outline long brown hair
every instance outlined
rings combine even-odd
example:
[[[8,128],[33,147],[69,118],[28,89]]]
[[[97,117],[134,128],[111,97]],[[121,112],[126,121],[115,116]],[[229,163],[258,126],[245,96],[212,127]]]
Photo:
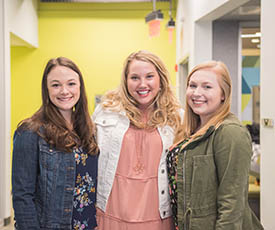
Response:
[[[98,147],[95,140],[95,126],[93,123],[89,114],[87,98],[83,78],[81,72],[75,63],[69,59],[64,57],[59,57],[54,59],[49,60],[44,70],[42,81],[42,104],[39,110],[31,117],[20,122],[18,126],[19,131],[22,129],[29,129],[37,133],[51,145],[56,148],[70,153],[74,147],[82,147],[90,154],[97,154],[98,150]],[[73,129],[71,130],[68,126],[64,118],[56,106],[51,102],[47,85],[47,78],[52,69],[57,66],[63,66],[69,68],[78,74],[80,83],[80,98],[74,107],[74,111],[72,113],[72,119]]]
[[[130,120],[132,124],[139,128],[143,128],[147,127],[154,128],[158,126],[171,125],[176,131],[179,126],[181,122],[179,111],[180,106],[172,91],[172,89],[170,85],[169,74],[164,64],[159,57],[145,50],[140,50],[142,51],[135,52],[129,55],[125,61],[123,70],[122,74],[121,83],[119,88],[106,94],[103,100],[103,107],[118,111],[121,110],[125,110],[127,115]],[[137,106],[138,106],[138,102],[131,96],[128,90],[127,83],[127,78],[129,71],[129,66],[133,60],[137,60],[146,62],[150,63],[154,65],[159,75],[160,79],[160,90],[154,100],[150,106],[152,109],[149,115],[149,120],[145,125],[141,118],[141,113]]]
[[[174,142],[178,142],[187,138],[191,141],[195,138],[204,134],[210,126],[214,126],[216,129],[220,125],[223,120],[229,115],[230,111],[231,103],[232,85],[230,75],[228,69],[224,63],[220,61],[208,61],[195,66],[189,74],[187,78],[187,83],[186,87],[188,87],[191,76],[198,70],[206,69],[215,72],[224,97],[224,99],[221,105],[212,117],[200,130],[196,131],[200,124],[200,119],[199,115],[195,114],[187,102],[187,97],[186,102],[185,110],[184,119],[182,127],[176,137]]]

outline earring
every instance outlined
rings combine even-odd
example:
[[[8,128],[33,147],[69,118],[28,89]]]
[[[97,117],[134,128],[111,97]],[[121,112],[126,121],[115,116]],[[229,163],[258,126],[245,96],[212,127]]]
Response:
[[[75,106],[73,106],[72,111],[75,112]]]

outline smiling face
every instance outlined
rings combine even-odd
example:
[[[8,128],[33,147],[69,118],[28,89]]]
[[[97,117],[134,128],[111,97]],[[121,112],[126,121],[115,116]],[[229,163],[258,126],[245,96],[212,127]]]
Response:
[[[130,63],[127,78],[127,86],[129,94],[137,101],[139,109],[145,111],[150,106],[157,95],[160,89],[160,77],[157,71],[155,66],[152,63],[138,60],[134,60]]]
[[[218,81],[218,77],[216,73],[208,69],[200,69],[193,73],[193,74],[190,78],[187,89],[186,94],[187,102],[195,114],[200,115],[201,125],[202,126],[207,123],[212,117],[217,110],[222,104],[224,97],[223,93]]]
[[[50,101],[56,106],[66,120],[70,122],[71,118],[72,110],[75,105],[78,101],[80,97],[80,82],[78,74],[70,68],[63,66],[55,66],[49,73],[47,79],[47,86],[49,94]]]

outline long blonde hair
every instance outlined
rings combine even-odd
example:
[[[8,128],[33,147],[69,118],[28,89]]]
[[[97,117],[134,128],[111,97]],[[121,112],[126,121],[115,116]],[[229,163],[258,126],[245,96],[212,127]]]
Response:
[[[191,141],[195,138],[204,134],[210,126],[214,126],[216,129],[220,125],[225,118],[229,115],[230,111],[231,104],[232,84],[230,76],[228,69],[224,63],[220,61],[208,61],[195,66],[189,74],[187,78],[187,83],[186,87],[188,87],[191,76],[198,70],[206,69],[212,71],[216,73],[219,84],[221,88],[224,99],[221,105],[217,110],[210,120],[200,129],[196,133],[196,129],[200,126],[200,119],[199,115],[195,114],[187,102],[187,97],[186,102],[184,119],[183,124],[176,137],[175,142],[181,141],[187,138]]]
[[[104,108],[108,108],[115,111],[125,110],[127,115],[130,120],[132,124],[139,128],[154,128],[160,126],[168,125],[172,127],[177,130],[180,125],[181,121],[179,110],[180,106],[178,102],[173,93],[170,85],[169,74],[163,62],[155,55],[147,51],[141,50],[142,51],[135,52],[129,55],[125,61],[123,70],[122,74],[121,83],[119,88],[113,91],[109,92],[104,96],[102,104]],[[149,120],[145,125],[143,121],[142,122],[141,113],[138,107],[138,103],[130,94],[127,87],[127,78],[129,71],[129,66],[133,60],[137,60],[146,62],[150,63],[154,65],[159,75],[160,79],[160,90],[151,105],[150,104],[151,111],[149,115]]]

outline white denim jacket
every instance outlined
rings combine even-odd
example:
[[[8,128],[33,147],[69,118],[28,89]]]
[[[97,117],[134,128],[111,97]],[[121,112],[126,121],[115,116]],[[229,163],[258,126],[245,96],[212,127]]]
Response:
[[[101,105],[98,105],[93,115],[93,121],[95,122],[97,129],[97,140],[100,150],[98,166],[97,202],[97,207],[106,212],[106,206],[112,187],[121,150],[122,142],[125,134],[129,127],[130,123],[125,111],[117,112],[113,112],[107,109],[103,109]],[[158,129],[163,145],[163,149],[158,170],[158,180],[159,202],[159,210],[161,218],[166,218],[172,215],[170,204],[170,199],[168,187],[168,181],[166,163],[166,157],[169,147],[173,144],[174,134],[174,130],[169,126],[165,126]]]

